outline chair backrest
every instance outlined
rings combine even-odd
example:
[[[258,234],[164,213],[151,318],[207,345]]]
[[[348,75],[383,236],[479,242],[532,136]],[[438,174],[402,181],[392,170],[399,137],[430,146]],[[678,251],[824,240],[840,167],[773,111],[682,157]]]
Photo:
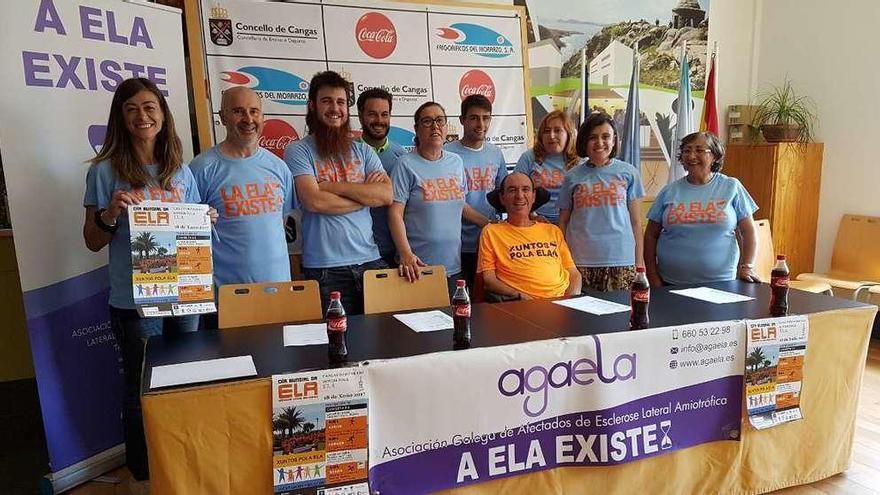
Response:
[[[420,279],[412,283],[400,276],[397,269],[368,270],[364,274],[364,313],[368,314],[439,307],[449,306],[450,302],[444,266],[428,266],[421,268]]]
[[[769,282],[770,278],[771,272],[775,264],[775,251],[772,238],[771,228],[768,220],[764,219],[755,221],[757,236],[757,249],[755,265],[755,272],[763,282]]]
[[[225,328],[313,320],[321,319],[323,315],[320,298],[318,283],[312,280],[290,282],[222,285],[219,290],[218,327]]]
[[[880,217],[845,214],[840,223],[832,254],[830,273],[842,278],[872,280],[880,281]]]

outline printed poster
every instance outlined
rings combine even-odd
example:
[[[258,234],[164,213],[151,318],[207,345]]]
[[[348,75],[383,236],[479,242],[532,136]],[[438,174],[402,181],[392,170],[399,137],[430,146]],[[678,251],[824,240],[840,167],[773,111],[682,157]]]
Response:
[[[803,377],[803,368],[808,336],[808,320],[806,316],[794,316],[789,317],[747,321],[747,352],[745,360],[746,402],[750,423],[757,429],[763,429],[803,418],[799,406]]]
[[[294,495],[370,495],[367,482],[368,472],[368,401],[363,368],[351,367],[272,376],[273,409],[272,418],[273,440],[273,463],[272,470],[274,493]]]
[[[570,338],[372,362],[366,369],[370,390],[370,487],[384,495],[427,493],[558,467],[608,466],[634,462],[712,441],[739,441],[741,429],[745,322],[726,321]]]
[[[127,208],[130,228],[132,266],[132,287],[135,303],[140,314],[145,317],[173,316],[216,312],[214,300],[211,237],[212,228],[207,205],[157,202],[144,202]]]

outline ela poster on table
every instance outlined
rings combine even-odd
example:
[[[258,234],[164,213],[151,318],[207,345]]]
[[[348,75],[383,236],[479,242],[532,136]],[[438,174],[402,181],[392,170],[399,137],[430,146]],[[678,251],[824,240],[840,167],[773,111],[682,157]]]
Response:
[[[272,376],[273,411],[272,416],[273,442],[273,485],[275,494],[369,495],[367,480],[368,474],[368,399],[363,368],[357,367],[334,369]]]

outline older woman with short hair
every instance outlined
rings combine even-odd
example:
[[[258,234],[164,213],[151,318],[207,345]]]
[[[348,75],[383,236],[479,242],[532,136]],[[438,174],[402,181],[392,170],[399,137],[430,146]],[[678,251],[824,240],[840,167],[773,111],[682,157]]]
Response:
[[[708,283],[738,279],[754,282],[760,281],[753,270],[757,246],[757,235],[752,215],[757,209],[757,205],[739,181],[720,172],[723,166],[724,146],[715,135],[705,132],[691,133],[682,139],[678,159],[689,174],[665,186],[657,196],[649,211],[644,243],[644,253],[648,279],[652,286]],[[737,241],[738,235],[742,240],[742,253]]]

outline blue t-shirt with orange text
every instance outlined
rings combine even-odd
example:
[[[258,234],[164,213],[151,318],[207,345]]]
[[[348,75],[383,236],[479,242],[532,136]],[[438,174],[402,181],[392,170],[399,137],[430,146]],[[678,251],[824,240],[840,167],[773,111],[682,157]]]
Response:
[[[373,221],[373,228],[374,238],[380,252],[387,253],[395,251],[395,246],[388,225],[387,214],[388,206],[370,208]],[[385,146],[376,152],[386,172],[390,175],[393,170],[398,158],[407,152],[399,145],[388,139]]]
[[[214,282],[218,287],[226,284],[279,282],[290,281],[289,258],[283,224],[286,215],[296,206],[291,173],[284,162],[263,147],[247,158],[235,158],[223,155],[218,144],[200,154],[191,161],[190,167],[204,202],[217,210],[216,236],[213,242]]]
[[[443,150],[440,160],[432,161],[426,160],[415,151],[400,157],[391,175],[395,202],[404,204],[404,222],[411,250],[427,265],[444,265],[447,277],[461,272],[461,216],[465,201],[466,178],[461,158],[456,154]]]
[[[716,172],[706,185],[693,185],[684,177],[664,187],[657,196],[648,213],[648,219],[660,224],[662,228],[657,247],[657,262],[659,274],[664,282],[675,285],[703,283],[732,280],[736,278],[736,268],[739,257],[739,249],[736,238],[735,229],[739,221],[752,215],[757,209],[757,205],[739,181]]]
[[[587,162],[572,168],[566,175],[560,194],[558,204],[559,208],[570,210],[571,214],[565,237],[576,265],[582,267],[604,267],[633,266],[635,262],[635,243],[629,211],[629,203],[644,196],[643,188],[634,166],[614,158],[606,166],[594,167]]]
[[[130,184],[118,177],[109,160],[105,160],[89,167],[86,178],[86,186],[83,203],[84,207],[108,208],[115,192],[119,190],[130,191],[142,201],[156,201],[180,203],[199,203],[201,198],[192,174],[188,166],[184,164],[172,179],[172,187],[169,191],[155,184],[141,188],[132,188]],[[115,308],[126,309],[135,309],[133,296],[130,231],[127,212],[123,212],[117,219],[118,228],[109,244],[109,267],[110,289],[109,304]],[[150,176],[155,177],[158,173],[158,165],[149,165],[145,167]]]
[[[466,194],[465,199],[466,203],[483,215],[491,220],[498,218],[498,214],[487,200],[487,193],[500,186],[501,182],[507,174],[507,169],[503,154],[500,148],[485,141],[480,149],[474,149],[466,147],[458,140],[445,145],[445,149],[459,155],[462,159],[467,180]],[[477,253],[479,239],[482,229],[478,226],[470,223],[462,219],[462,252],[469,253]]]
[[[303,209],[303,267],[308,268],[327,268],[362,264],[379,259],[379,251],[373,236],[371,209],[364,207],[355,211],[340,215],[320,214]],[[320,157],[313,135],[311,135],[290,145],[285,149],[284,158],[294,177],[310,175],[318,182],[329,181],[363,184],[370,173],[385,170],[374,150],[363,142],[352,142],[349,157],[338,156],[330,158]]]
[[[559,216],[558,199],[567,170],[565,166],[564,155],[560,153],[548,154],[540,164],[536,162],[533,149],[529,149],[521,155],[513,172],[523,172],[532,178],[535,187],[542,187],[550,193],[550,200],[535,212],[557,225]]]

